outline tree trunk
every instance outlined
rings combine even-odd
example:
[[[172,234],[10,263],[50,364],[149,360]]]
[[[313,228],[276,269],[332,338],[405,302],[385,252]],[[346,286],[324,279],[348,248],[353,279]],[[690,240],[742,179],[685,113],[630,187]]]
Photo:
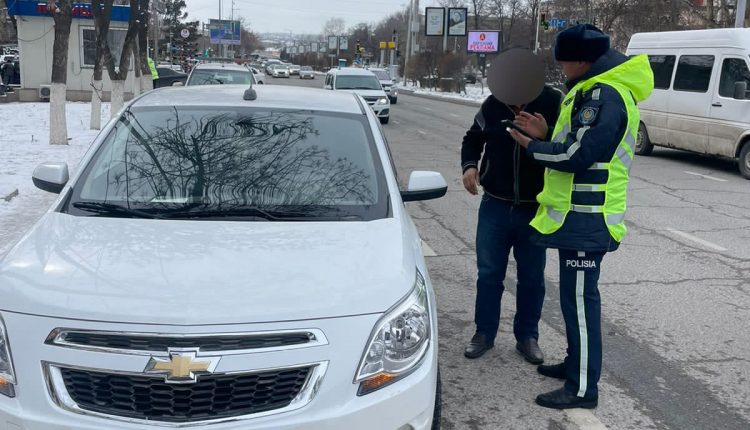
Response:
[[[101,8],[94,11],[95,20],[94,18],[96,41],[95,65],[91,84],[92,90],[90,124],[90,130],[101,130],[101,106],[102,102],[101,97],[103,89],[103,69],[105,49],[108,49],[107,42],[107,36],[109,24],[101,19]]]
[[[153,89],[153,81],[148,63],[148,34],[150,18],[148,11],[148,6],[149,0],[140,0],[139,9],[139,14],[137,30],[138,34],[137,40],[138,46],[138,54],[140,61],[140,69],[141,73],[140,86],[141,92],[149,91]]]
[[[54,12],[54,24],[53,61],[51,79],[50,114],[50,144],[67,144],[67,129],[65,108],[68,52],[70,32],[72,17],[70,0],[59,0],[59,9],[53,1],[48,5]]]
[[[123,107],[124,103],[124,80],[112,80],[111,103],[111,116],[114,116]]]
[[[101,96],[102,84],[101,76],[98,81],[95,77],[92,83],[91,113],[90,118],[90,130],[101,130],[101,107],[102,103]]]

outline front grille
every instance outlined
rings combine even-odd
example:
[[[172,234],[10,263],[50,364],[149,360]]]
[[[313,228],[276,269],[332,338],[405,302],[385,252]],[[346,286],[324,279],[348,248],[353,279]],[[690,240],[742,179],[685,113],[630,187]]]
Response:
[[[302,367],[235,375],[205,375],[200,377],[196,383],[181,385],[164,383],[164,378],[114,374],[78,369],[60,368],[61,376],[70,398],[83,410],[119,417],[175,423],[182,423],[245,416],[287,407],[299,395],[312,371],[312,367]]]
[[[258,334],[215,335],[182,337],[176,336],[158,336],[146,334],[121,334],[97,332],[75,331],[69,331],[62,333],[51,342],[69,344],[80,347],[117,349],[139,351],[167,352],[169,348],[198,348],[203,352],[212,352],[285,347],[310,343],[316,338],[312,333],[304,332]]]
[[[368,104],[371,105],[375,104],[381,97],[375,97],[369,96],[367,97],[363,97]]]

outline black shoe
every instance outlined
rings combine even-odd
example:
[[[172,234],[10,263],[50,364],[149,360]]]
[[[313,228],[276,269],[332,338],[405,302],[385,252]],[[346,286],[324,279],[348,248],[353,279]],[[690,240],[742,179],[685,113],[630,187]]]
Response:
[[[469,344],[466,348],[464,353],[465,357],[472,359],[480,357],[487,351],[493,347],[494,343],[488,339],[484,333],[477,332],[472,338]]]
[[[538,345],[537,340],[533,338],[529,338],[516,344],[516,348],[521,354],[525,359],[528,362],[532,364],[540,364],[544,362],[544,357],[542,352]]]
[[[590,399],[580,398],[568,392],[563,388],[562,388],[543,394],[536,396],[536,403],[541,406],[554,409],[568,409],[579,408],[592,409],[597,407],[598,402],[598,398]]]
[[[564,362],[558,364],[552,365],[541,365],[537,367],[537,371],[541,374],[548,377],[564,380],[566,379],[566,366]]]

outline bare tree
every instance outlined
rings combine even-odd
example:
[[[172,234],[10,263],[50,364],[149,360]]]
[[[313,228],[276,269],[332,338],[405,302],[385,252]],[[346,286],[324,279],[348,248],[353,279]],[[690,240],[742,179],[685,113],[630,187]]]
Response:
[[[94,70],[92,78],[92,101],[91,108],[90,129],[95,129],[97,130],[101,128],[101,107],[103,87],[103,68],[105,63],[104,54],[111,56],[108,44],[108,39],[110,21],[113,5],[113,0],[104,0],[100,7],[93,6],[96,48]]]
[[[54,1],[50,0],[47,7],[53,13],[54,27],[53,60],[51,78],[50,113],[50,144],[67,144],[66,98],[67,88],[67,73],[68,53],[72,15],[71,0],[59,0],[59,7]]]
[[[486,15],[488,12],[488,8],[490,1],[488,0],[471,0],[472,11],[474,18],[474,29],[480,29],[480,17]]]
[[[344,19],[336,17],[332,17],[326,21],[322,29],[322,36],[336,35],[340,35],[344,34],[345,29],[346,25]]]

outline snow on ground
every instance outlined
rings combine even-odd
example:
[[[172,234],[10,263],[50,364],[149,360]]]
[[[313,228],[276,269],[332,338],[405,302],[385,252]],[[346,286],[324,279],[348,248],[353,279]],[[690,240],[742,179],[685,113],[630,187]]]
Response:
[[[9,249],[33,224],[48,208],[58,195],[39,190],[33,185],[31,177],[34,169],[39,163],[47,161],[60,161],[68,163],[71,175],[75,172],[79,161],[99,132],[98,130],[89,130],[90,112],[90,103],[67,103],[66,108],[69,145],[49,145],[49,103],[11,103],[0,105],[0,116],[3,120],[3,137],[0,141],[0,256],[4,255]],[[110,118],[110,107],[108,103],[102,103],[102,125]],[[3,198],[17,189],[19,195],[6,202]]]
[[[420,94],[432,96],[437,98],[456,99],[473,102],[477,102],[478,105],[487,98],[490,94],[489,88],[485,85],[483,89],[481,84],[466,84],[466,91],[461,93],[446,93],[436,90],[427,89],[412,85],[412,83],[401,83],[397,88],[402,89]]]

